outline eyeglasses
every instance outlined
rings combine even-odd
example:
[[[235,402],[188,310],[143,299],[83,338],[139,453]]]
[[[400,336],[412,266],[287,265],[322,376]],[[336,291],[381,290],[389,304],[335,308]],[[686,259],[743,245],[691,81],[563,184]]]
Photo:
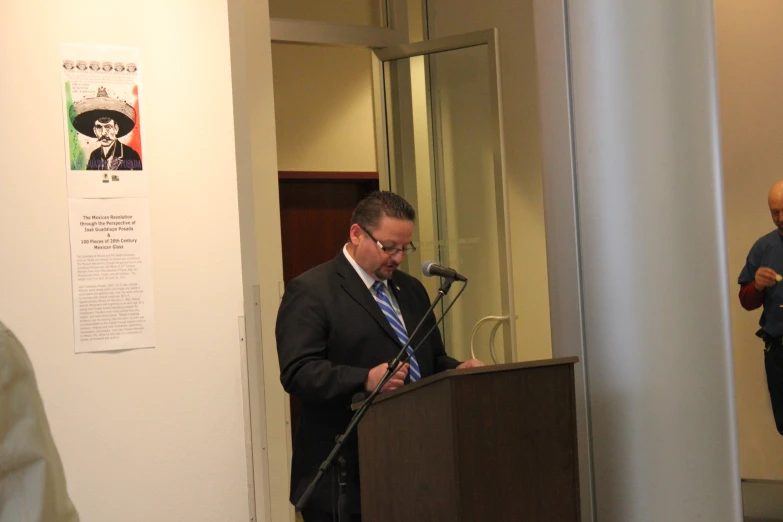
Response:
[[[360,225],[360,227],[370,239],[376,243],[383,253],[389,256],[393,256],[401,252],[406,255],[407,255],[416,251],[416,247],[411,243],[401,248],[393,246],[385,246],[379,241],[364,227]]]

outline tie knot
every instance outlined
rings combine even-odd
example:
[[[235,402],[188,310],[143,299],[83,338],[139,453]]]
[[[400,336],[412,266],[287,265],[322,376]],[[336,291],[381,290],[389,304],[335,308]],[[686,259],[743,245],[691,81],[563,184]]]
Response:
[[[373,290],[377,293],[375,294],[383,293],[384,282],[380,281],[376,281],[372,286]]]

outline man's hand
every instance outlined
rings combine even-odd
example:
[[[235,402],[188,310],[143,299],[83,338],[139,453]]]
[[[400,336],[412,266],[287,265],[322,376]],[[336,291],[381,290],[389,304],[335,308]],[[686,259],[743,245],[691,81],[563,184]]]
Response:
[[[768,287],[774,286],[777,282],[777,274],[771,269],[766,267],[762,267],[757,270],[755,277],[755,285],[756,289],[761,291]]]
[[[470,368],[485,366],[483,362],[477,359],[470,359],[458,365],[457,369]]]
[[[379,393],[383,393],[391,391],[403,386],[409,370],[409,364],[406,363],[397,367],[397,371],[395,373],[387,382],[383,387]],[[388,367],[388,363],[384,363],[371,369],[365,383],[366,390],[370,392],[374,390],[385,374]]]

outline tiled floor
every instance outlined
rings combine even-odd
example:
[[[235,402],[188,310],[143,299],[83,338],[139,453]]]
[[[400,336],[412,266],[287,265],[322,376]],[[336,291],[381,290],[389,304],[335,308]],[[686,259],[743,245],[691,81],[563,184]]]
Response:
[[[745,522],[779,522],[783,521],[783,482],[778,481],[758,480],[742,480],[742,487],[743,505],[745,517]]]

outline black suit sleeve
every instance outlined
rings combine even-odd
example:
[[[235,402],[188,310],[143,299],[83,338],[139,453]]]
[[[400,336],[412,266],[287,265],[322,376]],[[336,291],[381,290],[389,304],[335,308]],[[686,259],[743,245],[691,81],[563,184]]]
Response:
[[[325,304],[299,280],[295,279],[288,284],[279,311],[276,327],[277,347],[281,372],[281,383],[286,391],[308,403],[323,403],[335,401],[349,403],[353,395],[365,389],[365,383],[369,369],[334,364],[327,359],[327,343],[330,327]]]

